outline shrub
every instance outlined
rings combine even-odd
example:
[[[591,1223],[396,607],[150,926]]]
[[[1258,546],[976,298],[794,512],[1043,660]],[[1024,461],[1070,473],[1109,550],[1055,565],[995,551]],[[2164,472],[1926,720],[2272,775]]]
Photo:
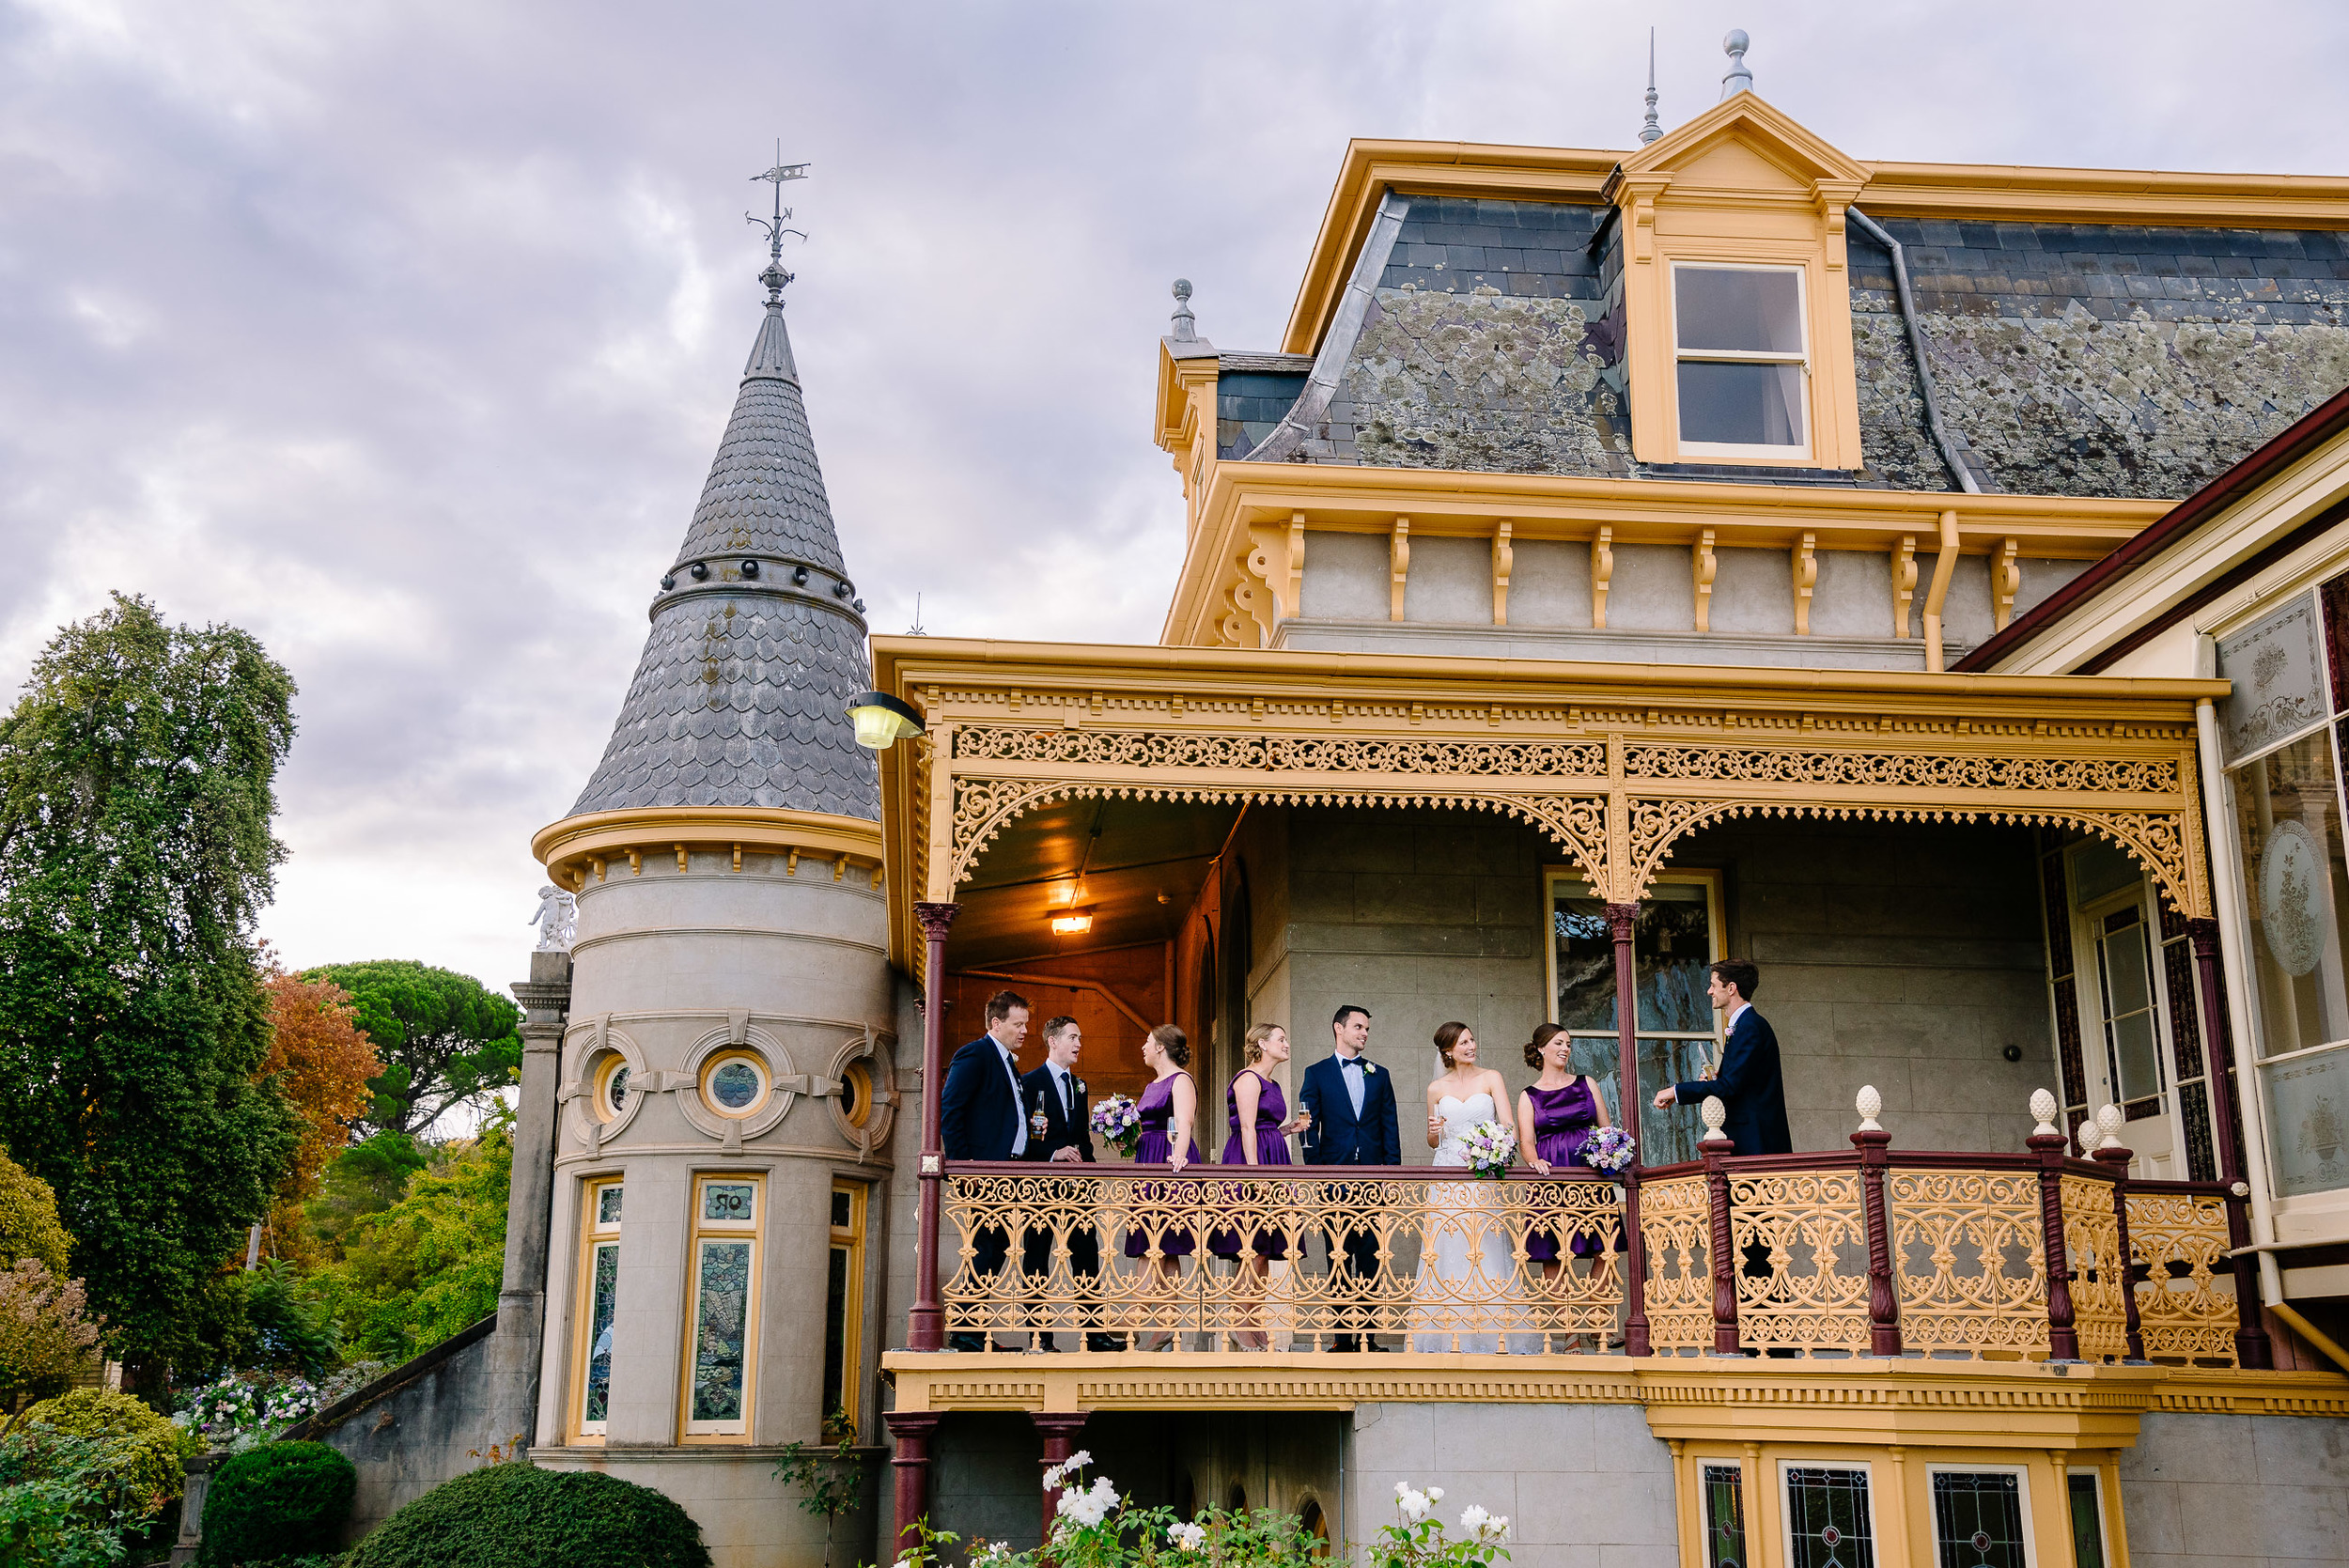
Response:
[[[181,1492],[184,1479],[179,1433],[174,1423],[133,1396],[104,1389],[79,1389],[32,1406],[23,1417],[23,1427],[44,1427],[73,1437],[99,1440],[98,1468],[120,1483],[131,1504],[141,1516],[150,1516]]]
[[[54,1276],[64,1277],[68,1272],[70,1238],[60,1221],[55,1196],[49,1185],[9,1158],[5,1150],[0,1150],[0,1269],[26,1256],[39,1260]]]
[[[0,1438],[0,1560],[14,1568],[112,1568],[125,1557],[124,1534],[137,1528],[144,1498],[132,1498],[119,1477],[109,1470],[108,1440],[78,1437],[21,1423]]]
[[[11,1266],[0,1263],[0,1414],[20,1409],[23,1402],[63,1392],[90,1359],[101,1337],[102,1321],[87,1316],[85,1287],[80,1281],[58,1281],[39,1260],[24,1256]]]
[[[354,1499],[358,1476],[350,1460],[330,1446],[315,1442],[277,1442],[260,1446],[227,1459],[214,1475],[204,1506],[202,1563],[222,1565],[330,1552],[335,1549]]]
[[[350,1554],[345,1568],[538,1568],[553,1562],[568,1568],[708,1568],[710,1559],[695,1524],[680,1506],[660,1492],[601,1474],[555,1472],[519,1463],[490,1466],[456,1478],[399,1509]]]

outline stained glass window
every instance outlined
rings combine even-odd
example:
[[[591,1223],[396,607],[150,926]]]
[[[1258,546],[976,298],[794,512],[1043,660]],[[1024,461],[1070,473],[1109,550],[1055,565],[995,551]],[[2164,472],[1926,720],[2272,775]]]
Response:
[[[691,1421],[735,1423],[743,1418],[752,1242],[746,1240],[706,1240],[700,1244]]]
[[[1936,1472],[1931,1476],[1937,1556],[1939,1568],[2026,1568],[2026,1542],[2019,1478],[2012,1472]]]
[[[2093,1471],[2073,1471],[2068,1474],[2068,1494],[2076,1568],[2106,1568],[2102,1516],[2099,1504],[2098,1478]]]
[[[827,1436],[855,1432],[860,1415],[860,1375],[866,1188],[861,1184],[836,1181],[832,1189],[827,1275],[822,1400]]]
[[[1748,1561],[1743,1514],[1742,1473],[1738,1465],[1703,1465],[1703,1475],[1707,1559],[1707,1568],[1743,1568]]]
[[[600,1188],[598,1197],[598,1226],[618,1224],[622,1219],[623,1188],[617,1184]]]
[[[1874,1568],[1873,1544],[1868,1473],[1863,1469],[1789,1467],[1784,1473],[1790,1568]]]
[[[762,1085],[760,1072],[749,1062],[739,1058],[723,1063],[709,1075],[708,1089],[710,1097],[721,1110],[739,1112],[751,1106],[760,1095]]]
[[[589,1340],[582,1425],[600,1431],[608,1414],[611,1359],[615,1312],[619,1245],[615,1240],[597,1243],[593,1250],[590,1294]]]
[[[703,1217],[705,1220],[747,1223],[754,1219],[755,1186],[750,1183],[709,1182],[703,1187]]]

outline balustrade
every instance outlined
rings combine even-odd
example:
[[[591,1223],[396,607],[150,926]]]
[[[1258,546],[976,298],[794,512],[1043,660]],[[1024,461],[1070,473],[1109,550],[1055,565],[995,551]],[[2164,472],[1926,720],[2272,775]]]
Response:
[[[1370,1332],[1409,1350],[1534,1353],[1622,1348],[1631,1291],[1641,1293],[1653,1353],[2129,1359],[2234,1364],[2242,1314],[2229,1265],[2229,1192],[2217,1183],[2127,1181],[2119,1111],[2108,1108],[2082,1134],[2103,1140],[2092,1159],[2073,1157],[2042,1091],[2031,1153],[2011,1155],[1900,1151],[1876,1123],[1874,1092],[1863,1092],[1853,1152],[1734,1157],[1710,1139],[1703,1160],[1637,1172],[1643,1268],[1635,1271],[1624,1230],[1625,1184],[1517,1174],[1488,1181],[1456,1169],[1283,1168],[1263,1175],[1231,1168],[954,1163],[943,1170],[940,1268],[945,1332],[1024,1347],[1034,1333],[1117,1336],[1120,1343],[1216,1352],[1266,1334],[1276,1348],[1313,1348],[1331,1336]]]

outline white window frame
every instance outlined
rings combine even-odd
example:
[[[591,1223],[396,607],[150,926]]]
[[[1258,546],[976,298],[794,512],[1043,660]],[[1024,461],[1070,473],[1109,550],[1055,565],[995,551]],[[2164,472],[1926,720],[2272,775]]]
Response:
[[[1928,1463],[1926,1467],[1925,1502],[1930,1520],[1935,1561],[1938,1562],[1942,1545],[1939,1517],[1933,1490],[1934,1477],[1943,1474],[1976,1475],[2011,1475],[2016,1479],[2025,1568],[2039,1568],[2028,1466],[1994,1463]]]
[[[765,1220],[767,1198],[765,1178],[761,1172],[697,1172],[691,1188],[692,1204],[679,1410],[680,1427],[687,1440],[749,1441],[757,1386],[759,1317],[763,1258],[759,1234]],[[705,1249],[713,1244],[747,1244],[750,1249],[744,1307],[742,1386],[739,1417],[732,1419],[702,1421],[692,1420],[693,1384]],[[747,1220],[706,1219],[706,1190],[714,1186],[750,1186],[753,1189],[752,1214]]]
[[[1823,1457],[1790,1458],[1781,1457],[1778,1461],[1775,1499],[1780,1521],[1781,1563],[1791,1564],[1795,1561],[1796,1534],[1795,1511],[1791,1505],[1788,1472],[1794,1468],[1855,1471],[1865,1475],[1873,1557],[1877,1568],[1886,1568],[1882,1514],[1871,1461]],[[1748,1538],[1750,1555],[1753,1538],[1750,1529]]]
[[[2068,1466],[2063,1467],[2065,1519],[2067,1527],[2071,1525],[2071,1478],[2083,1475],[2092,1478],[2097,1518],[2098,1538],[2106,1568],[2118,1568],[2109,1526],[2109,1516],[2105,1498],[2105,1479],[2102,1466]],[[2067,1528],[2065,1534],[2066,1546],[2072,1545],[2075,1531]]]
[[[1814,382],[1812,319],[1808,291],[1808,268],[1800,263],[1773,263],[1676,259],[1671,262],[1668,307],[1672,347],[1671,365],[1673,434],[1676,452],[1683,458],[1765,458],[1778,461],[1812,460],[1817,448],[1817,412],[1812,392]],[[1683,362],[1797,365],[1801,371],[1804,432],[1802,442],[1783,445],[1707,442],[1689,440],[1684,436],[1677,373]],[[1797,283],[1798,329],[1802,347],[1798,353],[1755,350],[1684,349],[1679,339],[1677,295],[1679,276],[1683,271],[1768,272],[1793,273]]]

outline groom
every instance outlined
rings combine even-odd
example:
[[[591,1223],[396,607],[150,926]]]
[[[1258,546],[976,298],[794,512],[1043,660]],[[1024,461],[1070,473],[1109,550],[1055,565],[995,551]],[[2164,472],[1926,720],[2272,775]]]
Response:
[[[1736,1156],[1793,1153],[1786,1112],[1778,1043],[1770,1025],[1750,1005],[1760,976],[1755,965],[1739,959],[1712,963],[1707,994],[1714,1007],[1726,1015],[1727,1037],[1717,1077],[1662,1088],[1652,1102],[1659,1110],[1679,1103],[1700,1104],[1707,1096],[1721,1098],[1727,1114],[1721,1131],[1732,1140]]]
[[[1311,1119],[1304,1137],[1304,1163],[1326,1165],[1399,1165],[1401,1153],[1397,1109],[1390,1076],[1365,1058],[1371,1015],[1357,1004],[1339,1006],[1332,1021],[1334,1054],[1315,1063],[1304,1072],[1299,1105]],[[1344,1272],[1355,1282],[1353,1289],[1366,1298],[1376,1291],[1380,1270],[1377,1234],[1367,1230],[1330,1234],[1331,1250],[1345,1253]],[[1368,1327],[1365,1313],[1359,1310],[1339,1320],[1352,1323],[1358,1331],[1334,1334],[1331,1349],[1346,1352],[1380,1349],[1372,1335],[1359,1330]]]

